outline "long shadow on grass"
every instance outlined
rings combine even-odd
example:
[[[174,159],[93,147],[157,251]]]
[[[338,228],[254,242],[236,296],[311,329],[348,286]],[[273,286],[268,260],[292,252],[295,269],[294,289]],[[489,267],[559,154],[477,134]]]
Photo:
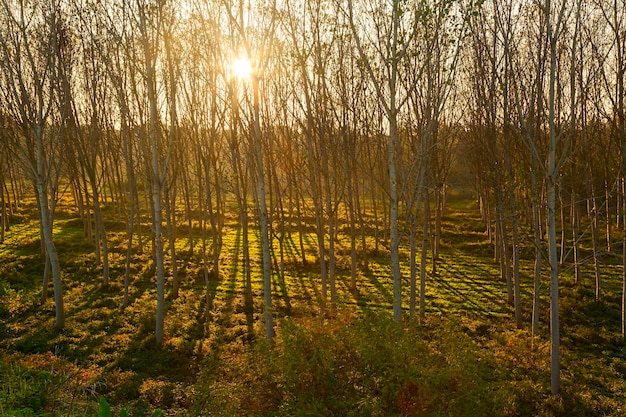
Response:
[[[229,338],[243,336],[245,335],[245,339],[252,340],[254,337],[254,310],[242,304],[242,309],[245,313],[246,332],[241,332],[237,329],[231,334],[227,331],[235,327],[237,323],[233,323],[233,315],[239,312],[235,307],[235,300],[238,294],[237,289],[237,279],[244,275],[239,273],[240,267],[240,263],[239,256],[242,244],[241,239],[241,230],[237,229],[234,238],[233,245],[226,245],[232,248],[232,258],[231,267],[227,278],[221,281],[222,286],[217,286],[213,291],[216,295],[212,298],[216,298],[218,290],[221,294],[219,307],[221,307],[213,321],[217,328],[214,341],[215,340],[221,344],[228,341]],[[211,305],[211,311],[215,310],[217,306]],[[220,348],[217,344],[214,348]]]
[[[172,382],[188,382],[197,373],[194,364],[194,355],[190,345],[178,346],[166,344],[162,347],[157,346],[154,336],[155,314],[151,313],[144,316],[140,327],[126,350],[112,365],[112,369],[119,369],[124,372],[131,372],[131,376],[125,379],[121,385],[115,391],[117,396],[116,400],[121,401],[133,400],[139,398],[141,385],[150,379]]]
[[[274,294],[279,288],[281,296],[284,301],[285,307],[284,307],[286,315],[291,315],[292,309],[291,299],[289,294],[285,280],[284,269],[282,272],[280,269],[280,263],[276,255],[276,251],[272,249],[271,253],[273,262],[276,270],[276,274],[272,274],[278,279],[273,281],[274,285]],[[283,256],[285,257],[289,256],[289,257],[293,258],[293,253],[288,243],[286,246],[283,241]]]
[[[497,300],[502,298],[506,291],[506,283],[500,281],[499,276],[495,276],[494,272],[479,264],[471,264],[464,260],[460,262],[446,259],[445,262],[440,262],[439,267],[439,279],[433,281],[464,297],[467,296],[449,282],[456,282],[468,288],[467,293],[481,294],[485,298],[489,300]],[[483,278],[474,278],[474,276],[479,276]]]
[[[299,302],[306,304],[308,308],[313,308],[313,305],[322,305],[322,299],[320,285],[315,278],[320,277],[320,269],[319,260],[316,256],[316,261],[303,264],[300,259],[302,255],[292,236],[288,236],[285,247],[287,252],[285,280],[282,284],[286,286],[286,281],[293,285],[290,288],[292,293],[289,297],[290,305],[294,298]],[[304,240],[309,246],[312,242],[309,235],[305,235]],[[294,286],[296,281],[298,285]]]
[[[366,287],[374,287],[383,299],[383,303],[388,303],[386,304],[391,305],[392,301],[392,294],[380,279],[383,277],[382,270],[373,270],[371,269],[365,272],[364,277],[366,278],[370,285],[366,285]],[[387,276],[387,281],[389,282],[391,278],[390,276]],[[384,262],[380,262],[381,266],[384,265]],[[364,302],[366,302],[365,299],[364,297]],[[369,294],[369,291],[366,292]]]

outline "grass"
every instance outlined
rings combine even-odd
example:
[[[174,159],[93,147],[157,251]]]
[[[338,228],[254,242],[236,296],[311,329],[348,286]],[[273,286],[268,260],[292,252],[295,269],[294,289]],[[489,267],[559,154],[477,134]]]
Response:
[[[369,415],[374,416],[397,415],[626,415],[626,348],[619,335],[620,266],[615,258],[604,258],[605,294],[603,300],[595,301],[590,265],[584,265],[584,281],[574,286],[571,270],[566,270],[561,277],[562,396],[550,396],[547,281],[542,289],[541,333],[532,341],[529,330],[532,286],[532,258],[522,263],[522,300],[525,329],[515,330],[513,308],[506,303],[506,284],[502,281],[473,201],[458,197],[452,200],[443,223],[442,248],[437,273],[428,276],[426,296],[426,323],[391,320],[392,290],[388,257],[369,240],[369,269],[358,268],[356,298],[350,288],[350,256],[348,236],[340,234],[337,251],[337,309],[322,308],[319,267],[312,246],[316,240],[310,229],[304,237],[310,249],[307,265],[301,265],[296,231],[287,239],[284,281],[275,274],[272,283],[277,338],[271,345],[264,338],[260,260],[256,237],[251,233],[254,306],[245,307],[240,231],[233,216],[226,219],[219,276],[210,276],[208,310],[205,301],[205,286],[198,240],[193,255],[189,253],[188,230],[178,231],[179,267],[182,282],[178,299],[168,298],[164,346],[157,349],[154,338],[156,288],[148,245],[133,255],[129,306],[122,310],[125,251],[124,226],[110,216],[111,285],[104,288],[91,244],[85,239],[81,223],[67,206],[54,226],[62,265],[66,308],[66,329],[54,330],[54,307],[51,300],[39,306],[42,264],[37,223],[26,215],[33,207],[24,203],[21,223],[13,224],[0,251],[0,415],[96,415],[101,397],[107,399],[115,415],[127,407],[131,416],[150,415],[158,407],[168,415]],[[403,276],[408,277],[407,252],[403,253]],[[408,279],[404,284],[405,312],[408,312]]]

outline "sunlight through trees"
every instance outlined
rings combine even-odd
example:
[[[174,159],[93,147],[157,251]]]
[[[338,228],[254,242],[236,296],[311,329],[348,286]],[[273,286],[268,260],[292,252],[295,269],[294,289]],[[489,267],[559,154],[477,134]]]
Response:
[[[137,0],[0,0],[0,119],[1,243],[10,232],[15,211],[30,195],[36,201],[43,265],[39,278],[45,304],[51,275],[57,328],[65,326],[64,269],[57,246],[57,204],[64,199],[71,200],[105,287],[115,280],[123,281],[125,309],[133,302],[133,258],[150,252],[155,305],[154,332],[157,345],[164,344],[168,307],[190,281],[190,265],[201,265],[200,284],[205,292],[204,318],[210,320],[215,283],[231,271],[224,269],[223,236],[232,226],[224,220],[234,214],[243,249],[230,262],[239,266],[247,310],[253,315],[258,294],[252,283],[263,280],[263,316],[267,339],[275,336],[276,294],[287,294],[285,271],[289,268],[316,268],[315,295],[321,315],[330,314],[347,299],[357,302],[361,277],[371,273],[369,259],[385,258],[383,289],[391,293],[394,320],[425,320],[429,307],[428,286],[437,276],[448,193],[455,188],[474,192],[511,310],[515,329],[530,327],[534,341],[543,326],[550,326],[553,395],[560,393],[559,287],[570,268],[579,284],[583,264],[592,264],[596,303],[604,301],[607,284],[602,264],[615,258],[621,265],[621,334],[626,339],[626,125],[624,78],[626,71],[626,4],[618,1],[429,0],[345,1],[299,0]],[[532,300],[526,300],[522,286],[525,278],[532,279]],[[118,237],[122,223],[124,252],[111,249]],[[540,308],[543,301],[550,304],[549,322]],[[349,284],[340,278],[349,270]]]

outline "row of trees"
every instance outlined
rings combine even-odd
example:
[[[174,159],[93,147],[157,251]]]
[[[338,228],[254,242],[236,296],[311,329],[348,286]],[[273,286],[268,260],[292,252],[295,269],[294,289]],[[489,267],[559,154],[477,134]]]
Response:
[[[366,268],[370,235],[376,248],[390,251],[395,319],[402,320],[402,262],[410,263],[409,315],[424,317],[428,253],[436,271],[445,194],[454,157],[471,168],[518,327],[523,327],[519,267],[523,224],[534,230],[535,284],[532,330],[537,333],[542,263],[547,249],[550,274],[553,392],[559,392],[558,270],[571,255],[578,275],[580,265],[581,207],[586,204],[596,268],[597,298],[602,297],[599,227],[606,226],[606,250],[614,251],[613,230],[626,230],[624,187],[625,146],[624,91],[626,6],[617,0],[524,2],[456,0],[422,1],[390,0],[386,2],[301,0],[259,2],[237,1],[0,0],[0,92],[4,104],[0,113],[0,178],[2,182],[2,234],[29,181],[36,192],[45,265],[42,299],[46,298],[49,275],[53,281],[57,327],[64,327],[62,277],[53,237],[54,212],[60,193],[70,189],[102,270],[103,285],[109,284],[109,237],[101,211],[106,204],[128,224],[124,304],[128,299],[133,248],[143,249],[148,222],[157,281],[157,343],[164,339],[166,275],[174,298],[179,288],[177,241],[186,230],[190,255],[200,251],[208,294],[210,274],[219,275],[222,231],[226,209],[236,206],[242,233],[246,302],[252,304],[250,225],[255,216],[259,221],[263,255],[265,323],[268,337],[272,338],[271,251],[277,258],[275,274],[284,275],[286,250],[292,230],[298,232],[301,263],[309,262],[303,235],[312,218],[322,297],[334,305],[337,240],[349,237],[352,289],[356,292],[358,267]],[[251,78],[237,79],[230,63],[242,57],[252,60]],[[406,244],[409,260],[400,256]]]
[[[552,352],[552,391],[559,391],[559,323],[558,302],[559,266],[567,261],[573,263],[576,282],[580,280],[581,255],[580,242],[583,237],[590,236],[595,273],[596,300],[602,297],[600,261],[602,251],[613,253],[613,233],[619,227],[624,233],[624,169],[625,165],[624,88],[625,8],[623,2],[548,2],[541,5],[526,5],[512,2],[485,4],[476,17],[467,56],[471,61],[467,82],[473,86],[468,100],[471,114],[466,123],[465,141],[477,180],[485,220],[493,226],[493,239],[496,257],[508,286],[510,303],[514,305],[518,329],[522,324],[520,301],[520,227],[524,222],[534,233],[535,264],[532,332],[538,332],[539,302],[542,261],[547,259],[550,271],[550,317]],[[626,266],[625,262],[622,301],[622,333],[626,335],[625,322]],[[581,230],[581,214],[585,205],[590,230]],[[606,226],[606,247],[599,240],[600,220]],[[626,263],[626,251],[621,255]]]

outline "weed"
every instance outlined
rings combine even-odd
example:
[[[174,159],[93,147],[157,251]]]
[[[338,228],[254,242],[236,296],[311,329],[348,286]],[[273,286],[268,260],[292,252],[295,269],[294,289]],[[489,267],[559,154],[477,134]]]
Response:
[[[98,417],[115,417],[115,415],[112,411],[110,406],[104,397],[99,399]],[[128,417],[136,415],[132,411],[132,407],[128,406],[121,409],[117,415],[119,417]],[[158,410],[152,413],[151,417],[159,417],[163,415],[162,411]]]

